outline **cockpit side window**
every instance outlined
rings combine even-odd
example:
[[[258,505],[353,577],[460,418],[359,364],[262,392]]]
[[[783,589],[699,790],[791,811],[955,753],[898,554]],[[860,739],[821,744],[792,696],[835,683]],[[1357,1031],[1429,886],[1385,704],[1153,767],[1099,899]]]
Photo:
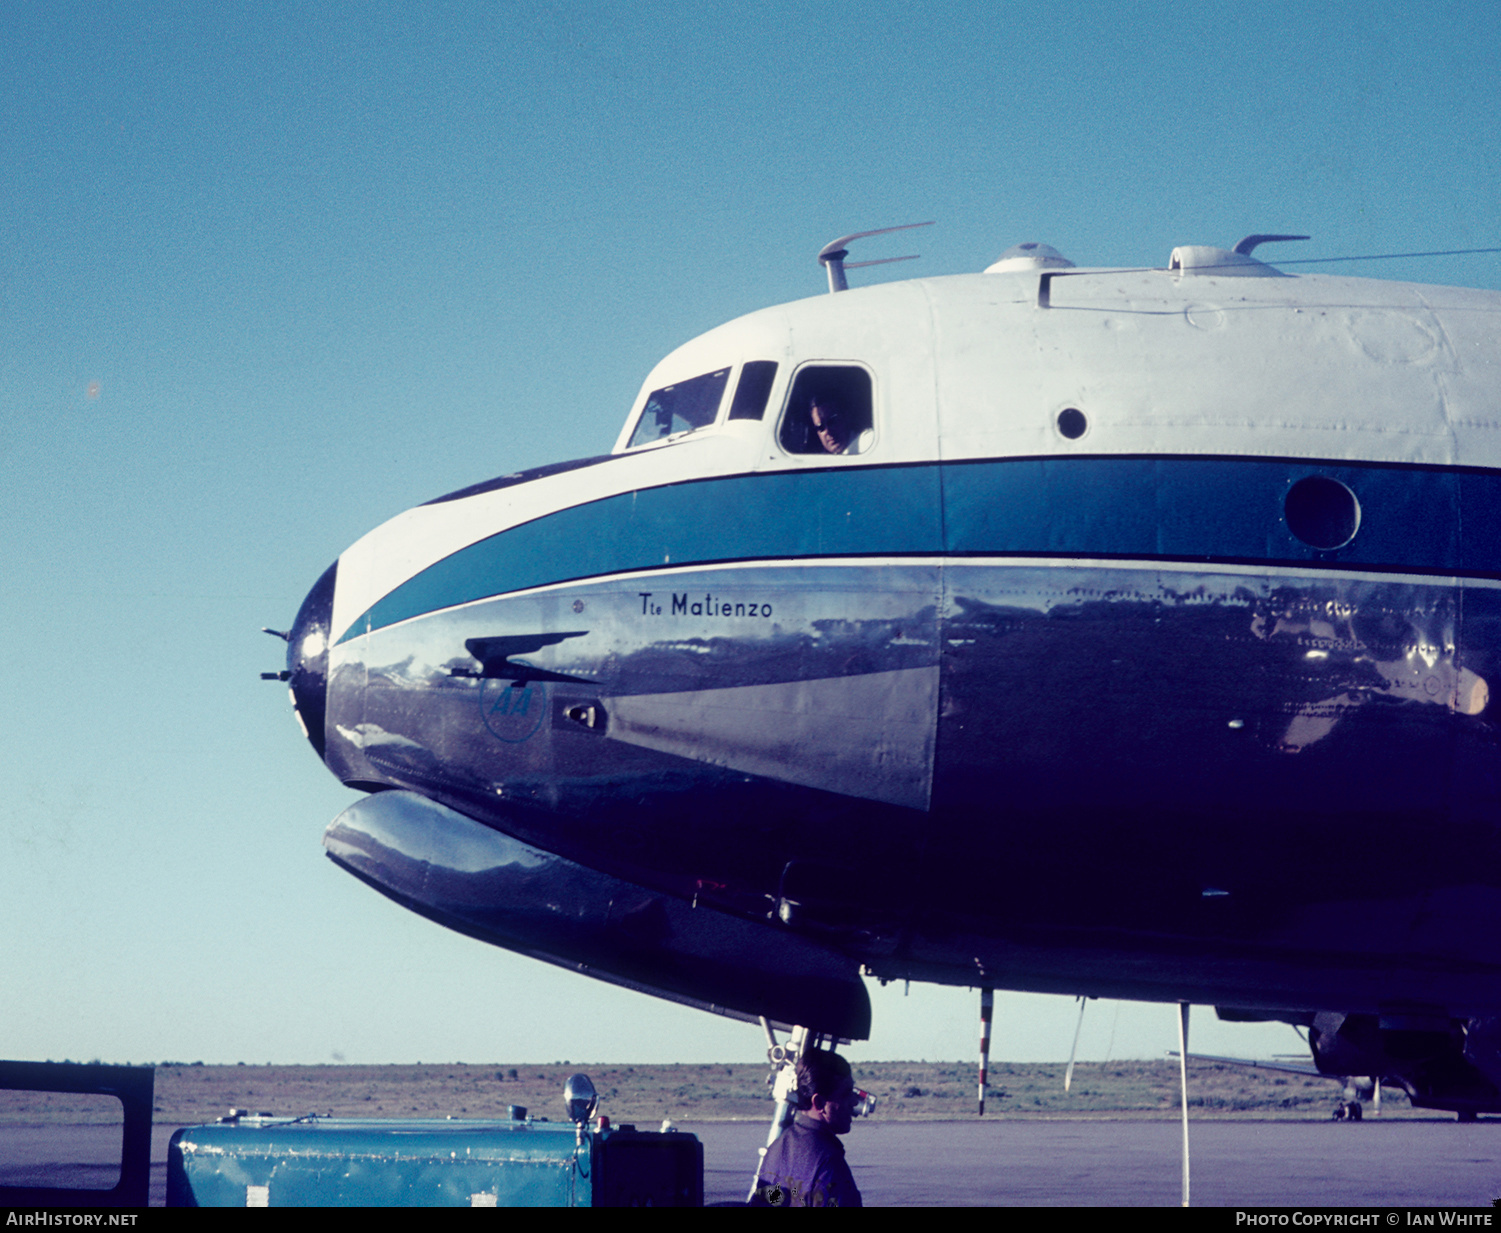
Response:
[[[778,366],[774,361],[749,361],[744,364],[729,415],[729,419],[762,420],[776,375]]]
[[[713,424],[722,400],[730,369],[725,368],[659,389],[650,394],[626,448],[632,448]]]
[[[779,435],[780,444],[791,454],[857,455],[868,451],[874,442],[872,385],[869,371],[853,365],[808,365],[798,372],[789,396]]]

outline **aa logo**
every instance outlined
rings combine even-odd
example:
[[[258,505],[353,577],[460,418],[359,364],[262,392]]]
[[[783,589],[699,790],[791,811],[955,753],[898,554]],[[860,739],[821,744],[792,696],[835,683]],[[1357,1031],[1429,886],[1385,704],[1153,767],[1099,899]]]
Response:
[[[483,680],[480,695],[481,716],[486,727],[497,738],[508,743],[523,743],[538,730],[547,711],[548,698],[545,684],[534,681],[518,685],[509,680],[488,678]]]

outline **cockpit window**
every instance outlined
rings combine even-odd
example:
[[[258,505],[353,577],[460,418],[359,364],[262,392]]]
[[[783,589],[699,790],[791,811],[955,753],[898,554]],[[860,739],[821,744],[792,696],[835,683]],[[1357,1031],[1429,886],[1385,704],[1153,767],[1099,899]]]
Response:
[[[762,420],[778,367],[775,361],[750,361],[744,363],[728,419]]]
[[[654,391],[650,394],[627,448],[632,448],[675,435],[699,429],[714,423],[722,399],[730,369],[724,368]]]
[[[853,365],[810,365],[800,370],[795,378],[779,434],[780,443],[789,453],[802,454],[855,455],[869,451],[874,441],[872,385],[869,371]]]

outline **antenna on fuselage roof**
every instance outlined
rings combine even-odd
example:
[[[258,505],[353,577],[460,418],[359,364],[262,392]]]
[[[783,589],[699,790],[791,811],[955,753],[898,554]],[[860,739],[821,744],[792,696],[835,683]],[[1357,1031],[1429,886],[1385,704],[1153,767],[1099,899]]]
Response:
[[[934,225],[934,219],[930,221],[859,232],[841,237],[825,245],[818,255],[818,260],[827,270],[830,293],[848,290],[848,285],[844,270],[915,259],[918,255],[912,255],[852,263],[846,266],[844,259],[848,255],[847,245],[857,239],[903,230]]]
[[[1308,240],[1311,236],[1303,235],[1273,234],[1253,234],[1242,239],[1232,248],[1234,253],[1249,256],[1257,246],[1267,243],[1278,242],[1286,242]]]

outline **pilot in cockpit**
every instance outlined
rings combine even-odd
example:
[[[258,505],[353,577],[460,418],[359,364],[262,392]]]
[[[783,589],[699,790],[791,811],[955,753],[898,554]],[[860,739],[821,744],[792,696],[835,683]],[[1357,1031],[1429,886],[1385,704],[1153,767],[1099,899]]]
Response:
[[[780,444],[789,454],[854,456],[866,454],[874,447],[872,382],[870,373],[861,366],[841,364],[804,365],[795,378],[779,433]]]
[[[809,417],[815,435],[825,452],[833,454],[844,454],[850,442],[849,424],[838,402],[829,395],[825,394],[818,397],[810,404]]]
[[[869,445],[870,429],[860,430],[847,413],[837,395],[827,392],[816,395],[809,405],[809,419],[814,438],[824,451],[831,454],[859,454]]]

